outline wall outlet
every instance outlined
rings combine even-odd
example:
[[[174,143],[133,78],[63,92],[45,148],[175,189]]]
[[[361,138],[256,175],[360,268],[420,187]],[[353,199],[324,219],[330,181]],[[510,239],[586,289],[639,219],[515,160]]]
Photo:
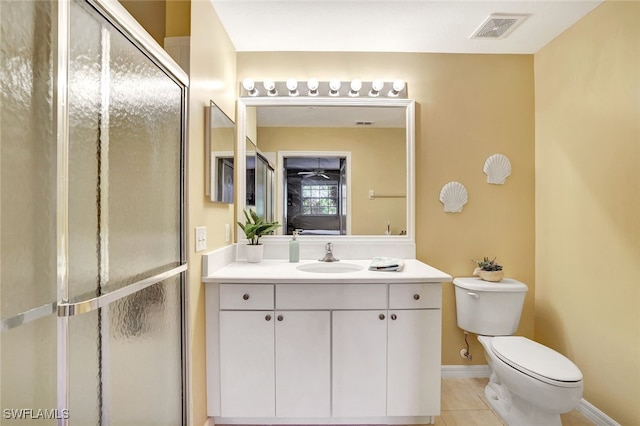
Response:
[[[227,243],[229,243],[231,238],[231,231],[230,226],[229,224],[225,224],[225,228],[224,241]]]
[[[207,228],[205,227],[196,227],[195,230],[195,250],[196,252],[205,251],[207,248]]]

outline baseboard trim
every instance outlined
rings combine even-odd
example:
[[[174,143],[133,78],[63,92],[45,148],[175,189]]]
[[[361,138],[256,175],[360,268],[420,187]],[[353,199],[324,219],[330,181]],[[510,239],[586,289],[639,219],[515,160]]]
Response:
[[[490,377],[490,370],[489,366],[485,364],[486,365],[441,365],[441,374],[442,378],[486,378]]]
[[[490,370],[488,365],[441,365],[441,378],[486,378],[490,376]],[[583,398],[580,402],[576,409],[587,418],[598,426],[622,426],[592,404],[587,401]]]
[[[584,399],[581,399],[580,403],[576,409],[586,417],[593,422],[598,426],[621,426],[620,424],[608,416],[603,412],[593,405]]]

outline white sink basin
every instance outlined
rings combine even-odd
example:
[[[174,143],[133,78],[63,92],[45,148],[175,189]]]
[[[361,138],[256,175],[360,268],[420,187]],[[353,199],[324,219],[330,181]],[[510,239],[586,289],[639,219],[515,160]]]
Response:
[[[316,273],[346,273],[360,271],[364,269],[364,267],[360,265],[348,263],[338,262],[320,262],[318,263],[313,263],[301,264],[295,268],[301,271]]]

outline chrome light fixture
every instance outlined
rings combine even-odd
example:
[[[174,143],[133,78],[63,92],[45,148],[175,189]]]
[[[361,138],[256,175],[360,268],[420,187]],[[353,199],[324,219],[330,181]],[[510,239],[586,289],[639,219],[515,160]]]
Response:
[[[310,78],[307,82],[308,91],[308,95],[311,96],[318,96],[319,92],[318,93],[319,84],[318,80],[314,78]]]
[[[242,83],[242,87],[246,90],[248,95],[254,97],[252,96],[256,96],[259,94],[257,89],[255,87],[255,83],[253,79],[249,78],[245,78]]]
[[[329,96],[335,96],[333,97],[339,96],[339,91],[341,86],[341,82],[337,79],[333,79],[329,81]]]
[[[359,96],[359,92],[362,87],[362,81],[358,79],[355,79],[351,81],[350,88],[349,96],[354,97],[355,97]]]
[[[298,87],[298,83],[296,79],[291,78],[286,81],[286,86],[289,92],[289,96],[290,96],[294,97],[299,95]]]
[[[398,97],[399,93],[405,88],[405,84],[404,80],[398,79],[396,79],[393,83],[392,88],[389,92],[387,96],[392,97]]]
[[[240,89],[240,97],[337,97],[360,98],[363,102],[367,102],[363,98],[367,97],[374,98],[378,97],[399,98],[407,98],[406,82],[402,79],[390,80],[376,79],[372,81],[363,81],[357,78],[344,81],[337,79],[319,81],[314,78],[310,78],[305,82],[301,82],[294,78],[281,81],[276,81],[272,79],[266,79],[262,81],[255,81],[250,78],[245,78],[242,82]],[[355,98],[353,102],[359,102]]]
[[[374,79],[372,83],[371,89],[369,93],[370,98],[371,97],[378,97],[380,93],[384,86],[384,81],[380,79]]]
[[[262,83],[266,91],[268,96],[277,96],[278,94],[275,83],[273,80],[266,80]]]

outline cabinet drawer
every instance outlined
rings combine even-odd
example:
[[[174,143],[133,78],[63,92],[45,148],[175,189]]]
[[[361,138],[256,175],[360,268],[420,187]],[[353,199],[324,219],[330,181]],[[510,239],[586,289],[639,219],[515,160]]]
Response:
[[[389,284],[389,308],[392,309],[431,308],[440,309],[442,296],[440,283],[431,283],[427,284]]]
[[[276,309],[386,309],[387,303],[387,288],[386,284],[286,284],[276,286]]]
[[[274,309],[274,286],[269,284],[220,284],[220,309],[225,310],[248,309],[246,310],[265,309]]]

